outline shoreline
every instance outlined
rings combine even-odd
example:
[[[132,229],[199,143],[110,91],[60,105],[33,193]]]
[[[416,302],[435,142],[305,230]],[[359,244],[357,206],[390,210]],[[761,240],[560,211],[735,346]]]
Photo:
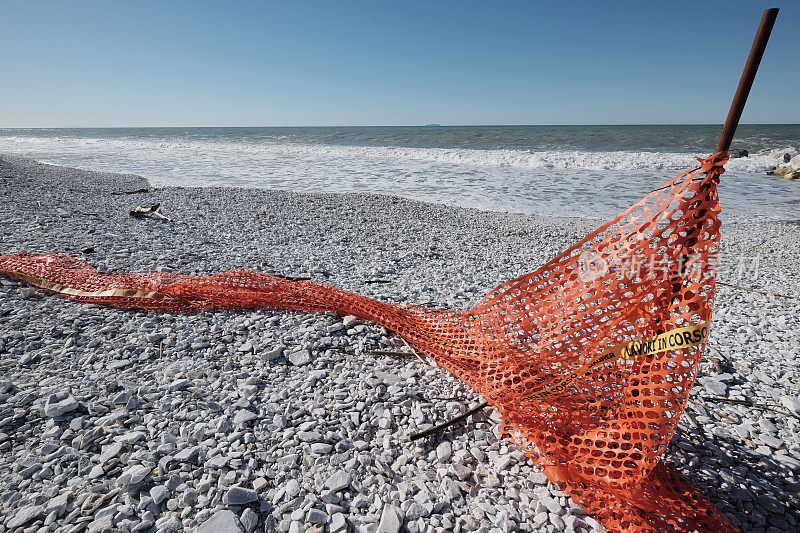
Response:
[[[114,492],[91,513],[90,529],[192,530],[211,516],[258,530],[296,531],[312,518],[366,532],[391,508],[412,532],[432,524],[435,530],[533,531],[571,526],[577,531],[602,530],[556,488],[505,439],[498,437],[491,409],[438,439],[409,444],[403,437],[461,413],[480,399],[443,371],[416,361],[367,354],[403,345],[389,332],[368,323],[345,327],[337,316],[265,311],[226,311],[188,315],[130,312],[67,301],[0,277],[0,404],[7,404],[0,417],[0,511],[6,527],[26,517],[26,528],[51,518],[50,529],[70,531],[94,495]],[[114,196],[111,192],[150,186],[144,178],[39,164],[23,158],[0,156],[0,198],[10,200],[0,227],[0,253],[60,251],[83,257],[110,270],[210,274],[241,267],[314,279],[381,300],[468,309],[495,285],[536,268],[599,225],[595,220],[497,213],[363,193],[311,194],[262,189],[169,187],[142,194]],[[771,527],[787,531],[800,526],[800,424],[797,419],[737,405],[689,404],[700,430],[683,418],[665,458],[745,531]],[[719,286],[709,351],[702,361],[694,398],[724,397],[800,407],[800,303]],[[740,283],[774,293],[800,295],[800,226],[796,222],[762,221],[723,224],[723,249],[738,257],[761,254],[757,278]],[[54,417],[43,412],[48,396],[70,392],[78,406]],[[172,223],[128,217],[134,206],[159,202]],[[711,364],[721,353],[722,374]]]

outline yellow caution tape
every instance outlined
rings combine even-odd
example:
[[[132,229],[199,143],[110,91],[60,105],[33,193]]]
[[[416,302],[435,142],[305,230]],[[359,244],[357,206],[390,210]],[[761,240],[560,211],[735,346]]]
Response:
[[[655,336],[649,339],[620,343],[599,355],[575,371],[570,373],[556,383],[552,385],[521,398],[522,400],[539,399],[562,394],[575,380],[602,365],[616,359],[627,360],[676,349],[681,349],[699,345],[707,339],[709,330],[707,321],[699,324],[671,330]]]

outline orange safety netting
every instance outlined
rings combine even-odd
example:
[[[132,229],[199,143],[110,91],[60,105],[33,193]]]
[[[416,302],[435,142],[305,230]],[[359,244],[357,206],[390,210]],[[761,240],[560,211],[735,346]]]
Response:
[[[531,459],[544,467],[545,474],[610,531],[735,531],[728,519],[660,459],[685,407],[706,343],[715,290],[715,268],[720,236],[717,185],[728,156],[722,153],[700,160],[701,165],[673,179],[539,269],[498,286],[470,311],[443,310],[388,304],[313,281],[293,281],[245,269],[201,277],[168,273],[102,274],[79,259],[57,254],[0,257],[0,272],[76,300],[134,308],[186,311],[216,308],[265,308],[350,314],[382,324],[484,396],[502,415],[503,427]]]

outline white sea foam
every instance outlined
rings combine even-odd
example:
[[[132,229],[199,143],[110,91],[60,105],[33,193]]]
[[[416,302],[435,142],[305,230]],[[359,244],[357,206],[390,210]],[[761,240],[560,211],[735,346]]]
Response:
[[[220,162],[220,159],[262,158],[264,162],[276,163],[279,157],[287,163],[303,160],[412,161],[448,165],[489,166],[527,169],[652,171],[665,169],[680,170],[696,162],[693,155],[679,152],[610,151],[606,152],[565,150],[534,151],[526,150],[494,150],[402,147],[396,146],[365,146],[217,141],[191,139],[103,138],[0,136],[0,151],[8,153],[42,152],[83,157],[115,156],[123,161],[127,159],[144,159],[164,161],[174,158],[182,161],[187,155],[196,158],[198,163],[205,160]],[[768,156],[753,156],[730,161],[728,169],[735,172],[763,172],[775,166],[775,160]]]
[[[670,177],[697,164],[696,155],[676,152],[546,150],[542,151],[338,145],[266,141],[250,138],[238,140],[171,136],[110,136],[104,137],[9,135],[0,137],[0,152],[21,155],[50,163],[90,169],[139,174],[149,179],[154,186],[233,186],[262,187],[317,192],[369,192],[398,195],[423,200],[491,210],[604,218],[615,214]],[[729,215],[742,216],[764,214],[779,218],[792,218],[800,192],[797,187],[763,176],[777,161],[766,155],[731,160],[727,166],[726,183],[742,180],[739,189],[722,189]],[[788,205],[782,206],[773,201],[776,193]],[[747,180],[758,179],[760,187],[753,187]]]

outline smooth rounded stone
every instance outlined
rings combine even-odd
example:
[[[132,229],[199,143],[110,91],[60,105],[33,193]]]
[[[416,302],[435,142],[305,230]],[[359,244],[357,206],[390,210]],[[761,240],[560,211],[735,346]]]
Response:
[[[283,490],[285,495],[287,499],[292,499],[296,497],[301,491],[301,487],[299,483],[296,479],[291,479],[284,485]]]
[[[223,498],[223,502],[228,505],[242,505],[254,502],[259,498],[255,490],[249,489],[242,487],[235,486],[228,489]]]
[[[340,470],[331,476],[326,480],[325,485],[331,492],[338,492],[350,486],[352,480],[352,476],[347,472]]]
[[[236,514],[229,510],[219,510],[196,529],[194,533],[244,533],[244,530],[239,519]]]
[[[452,454],[452,444],[448,441],[443,441],[438,445],[436,449],[436,453],[437,459],[441,462],[447,461],[451,458]]]
[[[75,410],[79,408],[79,404],[72,394],[67,392],[50,394],[45,402],[43,412],[45,416],[53,418],[54,417],[58,417]]]
[[[173,511],[173,512],[177,511],[180,506],[180,502],[179,502],[178,498],[171,498],[167,500],[166,507],[169,511]]]

